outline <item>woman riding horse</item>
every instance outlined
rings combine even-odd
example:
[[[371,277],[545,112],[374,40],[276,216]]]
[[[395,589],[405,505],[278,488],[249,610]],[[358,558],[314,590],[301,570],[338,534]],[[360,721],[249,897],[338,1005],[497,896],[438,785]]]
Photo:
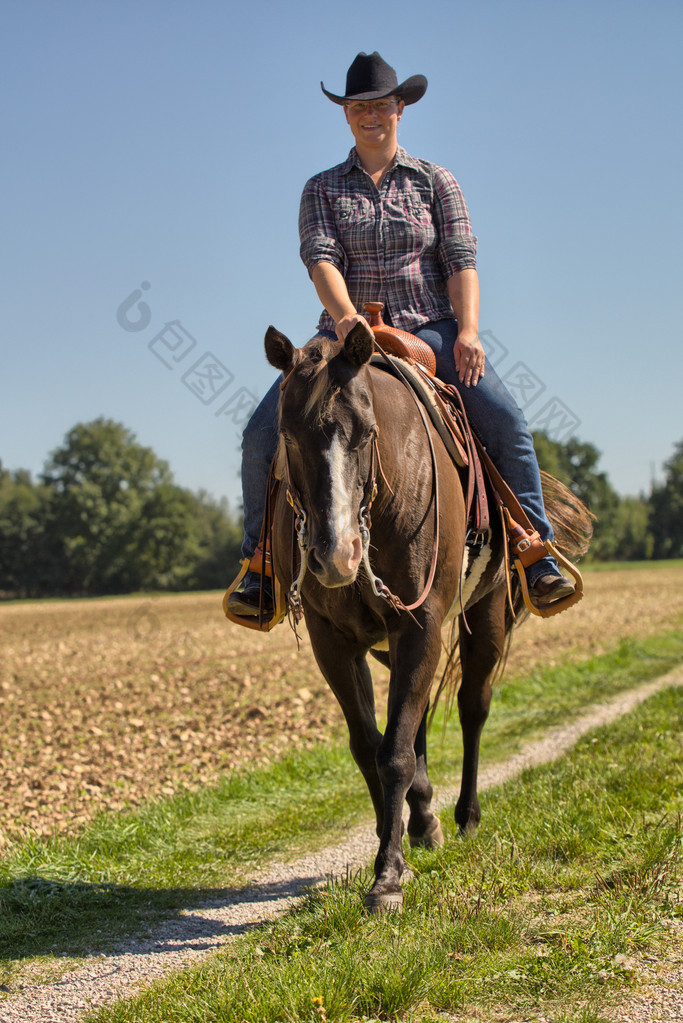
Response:
[[[513,586],[508,606],[505,566],[505,538],[502,523],[493,518],[486,543],[471,542],[468,528],[469,490],[467,473],[456,464],[406,376],[406,363],[375,355],[375,335],[362,323],[355,323],[342,344],[319,336],[300,349],[271,326],[264,341],[269,362],[282,372],[277,469],[281,484],[274,489],[270,541],[275,577],[286,592],[293,623],[304,613],[308,638],[318,666],[335,695],[348,723],[350,750],[365,779],[374,806],[379,845],[366,906],[375,914],[402,907],[406,863],[403,847],[403,808],[408,803],[407,835],[411,846],[435,847],[443,844],[442,827],[432,807],[432,788],[427,768],[427,717],[434,676],[441,658],[443,625],[450,620],[454,626],[446,646],[446,669],[437,693],[457,687],[457,703],[462,732],[462,776],[454,817],[462,833],[475,829],[481,817],[477,788],[480,737],[489,712],[493,677],[504,659],[515,613],[521,610],[521,587]],[[566,553],[579,554],[591,526],[579,501],[558,491],[548,493],[548,515],[567,535]],[[368,659],[370,653],[390,669],[385,728],[378,728],[373,682]]]
[[[479,287],[476,266],[476,245],[463,195],[455,178],[446,169],[409,155],[397,142],[397,127],[406,106],[416,103],[425,93],[428,81],[418,74],[399,84],[394,70],[376,53],[358,55],[347,72],[345,95],[336,95],[321,87],[328,98],[342,107],[356,143],[345,162],[311,178],[304,188],[300,211],[301,255],[324,307],[316,336],[344,342],[355,325],[366,322],[360,311],[368,301],[384,303],[384,323],[414,333],[431,347],[436,357],[437,376],[460,392],[469,420],[504,479],[509,484],[542,540],[553,540],[553,531],[545,510],[537,461],[524,415],[486,358],[478,336]],[[245,534],[242,557],[251,559],[258,543],[263,517],[269,469],[278,444],[279,379],[265,396],[244,431],[242,479]],[[526,569],[530,598],[538,608],[548,608],[572,594],[575,584],[560,573],[556,561],[549,555]],[[239,616],[259,615],[260,576],[249,571],[240,590],[230,594],[226,609]]]

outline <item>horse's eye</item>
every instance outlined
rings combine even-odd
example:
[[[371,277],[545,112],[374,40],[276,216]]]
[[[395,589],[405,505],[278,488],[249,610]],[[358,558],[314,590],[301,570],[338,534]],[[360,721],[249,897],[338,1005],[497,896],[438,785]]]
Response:
[[[350,445],[352,450],[360,451],[367,447],[374,438],[376,434],[376,429],[374,428],[368,428],[362,431],[356,440]]]

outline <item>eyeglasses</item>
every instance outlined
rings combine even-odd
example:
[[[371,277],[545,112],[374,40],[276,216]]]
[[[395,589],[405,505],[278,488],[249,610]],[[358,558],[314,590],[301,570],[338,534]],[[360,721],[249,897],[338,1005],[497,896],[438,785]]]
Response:
[[[381,114],[386,114],[392,111],[395,107],[397,102],[395,98],[388,98],[371,101],[350,101],[345,103],[345,106],[351,113],[360,115],[372,109]]]

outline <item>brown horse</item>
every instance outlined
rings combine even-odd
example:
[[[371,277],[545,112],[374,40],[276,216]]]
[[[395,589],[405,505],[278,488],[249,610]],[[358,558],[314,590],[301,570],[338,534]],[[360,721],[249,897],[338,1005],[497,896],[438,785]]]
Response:
[[[432,790],[426,764],[426,720],[430,692],[442,649],[442,627],[449,618],[459,616],[459,652],[461,671],[458,706],[464,744],[461,789],[455,809],[455,821],[464,832],[475,828],[480,819],[477,780],[480,735],[489,711],[492,677],[504,653],[513,618],[506,601],[502,529],[494,528],[488,544],[467,544],[466,502],[460,475],[431,424],[423,419],[404,382],[370,362],[375,342],[364,326],[357,324],[342,345],[319,336],[300,350],[271,326],[264,339],[268,360],[284,374],[280,413],[281,450],[287,479],[277,496],[273,523],[273,554],[276,576],[290,589],[290,604],[301,601],[316,661],[339,702],[349,727],[351,752],[366,781],[375,810],[380,845],[375,864],[375,879],[365,903],[373,911],[402,906],[401,876],[406,866],[402,850],[404,800],[409,805],[408,835],[411,845],[436,846],[444,844],[440,822],[431,809]],[[391,668],[385,734],[378,729],[368,651]],[[299,555],[293,556],[293,529],[299,534]],[[438,505],[432,484],[438,479]]]

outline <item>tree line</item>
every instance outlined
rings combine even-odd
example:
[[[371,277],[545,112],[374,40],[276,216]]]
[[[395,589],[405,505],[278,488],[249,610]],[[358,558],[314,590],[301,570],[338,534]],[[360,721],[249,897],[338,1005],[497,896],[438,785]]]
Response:
[[[122,424],[102,418],[75,426],[48,459],[37,483],[26,470],[7,472],[0,467],[0,594],[21,597],[126,593],[147,590],[220,589],[235,573],[241,541],[241,519],[232,513],[226,500],[217,501],[205,492],[194,493],[177,485],[167,463],[137,442],[135,436]]]
[[[666,559],[683,557],[683,440],[675,444],[672,456],[664,465],[664,483],[652,485],[650,495],[620,496],[611,485],[606,474],[598,470],[600,452],[592,445],[573,438],[562,444],[551,441],[544,433],[534,433],[534,442],[540,467],[567,485],[586,505],[595,517],[594,533],[587,560],[611,561]]]
[[[194,493],[177,485],[167,463],[141,444],[123,424],[102,418],[75,426],[49,457],[37,482],[27,470],[6,471],[0,466],[0,595],[6,597],[113,594],[150,590],[220,589],[231,580],[237,569],[241,539],[241,519],[224,500],[216,500],[205,492]],[[596,515],[595,533],[589,557],[595,560],[623,560],[683,557],[683,439],[665,466],[665,480],[646,496],[620,497],[597,466],[601,455],[593,445],[573,439],[559,445],[540,432],[534,436],[540,466],[569,486]]]

